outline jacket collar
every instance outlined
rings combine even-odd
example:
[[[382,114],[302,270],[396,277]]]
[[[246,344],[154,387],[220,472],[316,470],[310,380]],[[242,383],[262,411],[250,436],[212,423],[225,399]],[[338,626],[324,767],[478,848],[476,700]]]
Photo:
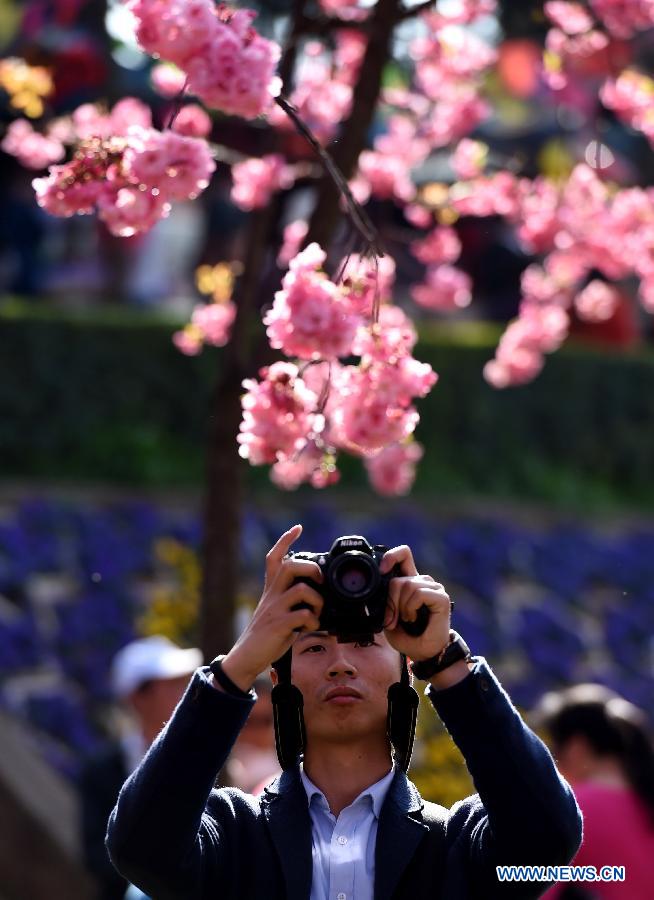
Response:
[[[265,789],[261,801],[262,810],[268,824],[271,837],[280,861],[285,883],[285,900],[309,900],[312,880],[312,839],[311,822],[308,807],[307,796],[300,778],[299,769],[283,771],[280,777]]]
[[[402,770],[397,770],[381,812],[378,829],[375,853],[375,883],[374,900],[390,900],[403,873],[428,830],[428,826],[421,821],[421,813],[424,804],[416,788]]]
[[[312,855],[311,824],[306,793],[301,781],[299,769],[284,771],[281,776],[265,789],[261,804],[281,865],[285,881],[287,900],[309,900],[312,880]],[[374,900],[390,900],[399,880],[429,828],[421,821],[422,799],[417,790],[402,771],[397,770],[381,810],[378,828],[375,856],[375,885]]]

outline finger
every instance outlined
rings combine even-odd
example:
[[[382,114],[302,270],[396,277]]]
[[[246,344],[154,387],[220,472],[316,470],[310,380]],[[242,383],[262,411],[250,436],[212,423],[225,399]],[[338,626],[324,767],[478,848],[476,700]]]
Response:
[[[301,609],[294,612],[289,617],[287,621],[289,627],[292,632],[307,632],[320,631],[320,623],[318,618],[310,609]]]
[[[416,620],[418,608],[424,604],[426,599],[423,596],[426,592],[422,585],[408,581],[401,584],[398,600],[398,618],[403,621],[408,622],[412,622]]]
[[[298,559],[291,557],[282,561],[273,580],[274,585],[279,591],[283,591],[292,584],[295,579],[300,578],[307,578],[319,584],[323,582],[323,575],[321,570],[317,563],[307,560]]]
[[[323,605],[323,599],[318,592],[305,583],[298,583],[285,591],[282,597],[285,608],[290,611],[300,603],[308,605],[315,616],[319,618]]]
[[[390,550],[385,553],[380,564],[380,572],[385,575],[392,570],[395,565],[398,565],[403,575],[408,576],[414,576],[418,574],[411,550],[407,545],[401,545]]]
[[[383,623],[383,629],[393,630],[397,624],[397,604],[393,602],[389,593],[385,614],[385,619]]]
[[[302,525],[297,524],[282,534],[275,544],[270,550],[266,556],[265,571],[265,578],[267,584],[274,578],[291,546],[298,538],[302,532]]]

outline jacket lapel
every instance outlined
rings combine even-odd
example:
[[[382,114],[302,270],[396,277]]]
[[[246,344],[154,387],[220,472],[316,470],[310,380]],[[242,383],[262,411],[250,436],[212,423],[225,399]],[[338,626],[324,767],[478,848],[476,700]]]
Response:
[[[285,900],[309,900],[312,880],[312,833],[306,793],[302,785],[298,770],[284,772],[275,782],[266,788],[261,801],[262,809],[268,825],[271,838],[279,857],[286,887]]]
[[[422,800],[416,789],[403,772],[397,770],[380,813],[375,854],[375,881],[374,900],[390,900],[395,889],[405,869],[421,841],[429,830],[427,826],[420,821],[423,805]]]

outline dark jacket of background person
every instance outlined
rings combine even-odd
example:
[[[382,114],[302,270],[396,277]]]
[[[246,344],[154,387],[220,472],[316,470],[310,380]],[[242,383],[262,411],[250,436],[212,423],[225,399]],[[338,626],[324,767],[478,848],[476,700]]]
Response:
[[[107,846],[113,862],[129,880],[160,900],[309,900],[312,874],[311,825],[307,801],[297,770],[286,772],[257,798],[233,789],[212,790],[215,779],[253,703],[214,689],[204,668],[197,672],[173,717],[124,787],[109,823]],[[581,839],[581,817],[570,789],[560,777],[544,744],[526,727],[485,662],[477,658],[472,673],[461,682],[440,692],[430,691],[430,699],[465,758],[480,794],[456,804],[451,810],[423,801],[411,781],[397,771],[381,812],[376,849],[375,900],[448,900],[538,897],[546,884],[497,884],[495,864],[564,864],[572,857]]]
[[[98,891],[98,900],[123,900],[128,883],[112,865],[106,852],[104,841],[107,820],[115,804],[120,790],[129,773],[128,772],[121,746],[117,744],[108,747],[104,751],[89,759],[82,770],[80,782],[81,832],[84,861],[89,872],[93,875]]]

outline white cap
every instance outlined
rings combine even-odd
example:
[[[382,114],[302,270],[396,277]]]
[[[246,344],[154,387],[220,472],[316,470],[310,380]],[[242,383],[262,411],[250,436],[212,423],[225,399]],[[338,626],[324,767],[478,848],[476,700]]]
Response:
[[[111,668],[111,684],[114,695],[119,698],[125,698],[146,681],[173,678],[191,674],[195,669],[202,665],[203,660],[201,651],[197,648],[183,649],[164,636],[153,636],[134,641],[122,648],[114,657]]]

